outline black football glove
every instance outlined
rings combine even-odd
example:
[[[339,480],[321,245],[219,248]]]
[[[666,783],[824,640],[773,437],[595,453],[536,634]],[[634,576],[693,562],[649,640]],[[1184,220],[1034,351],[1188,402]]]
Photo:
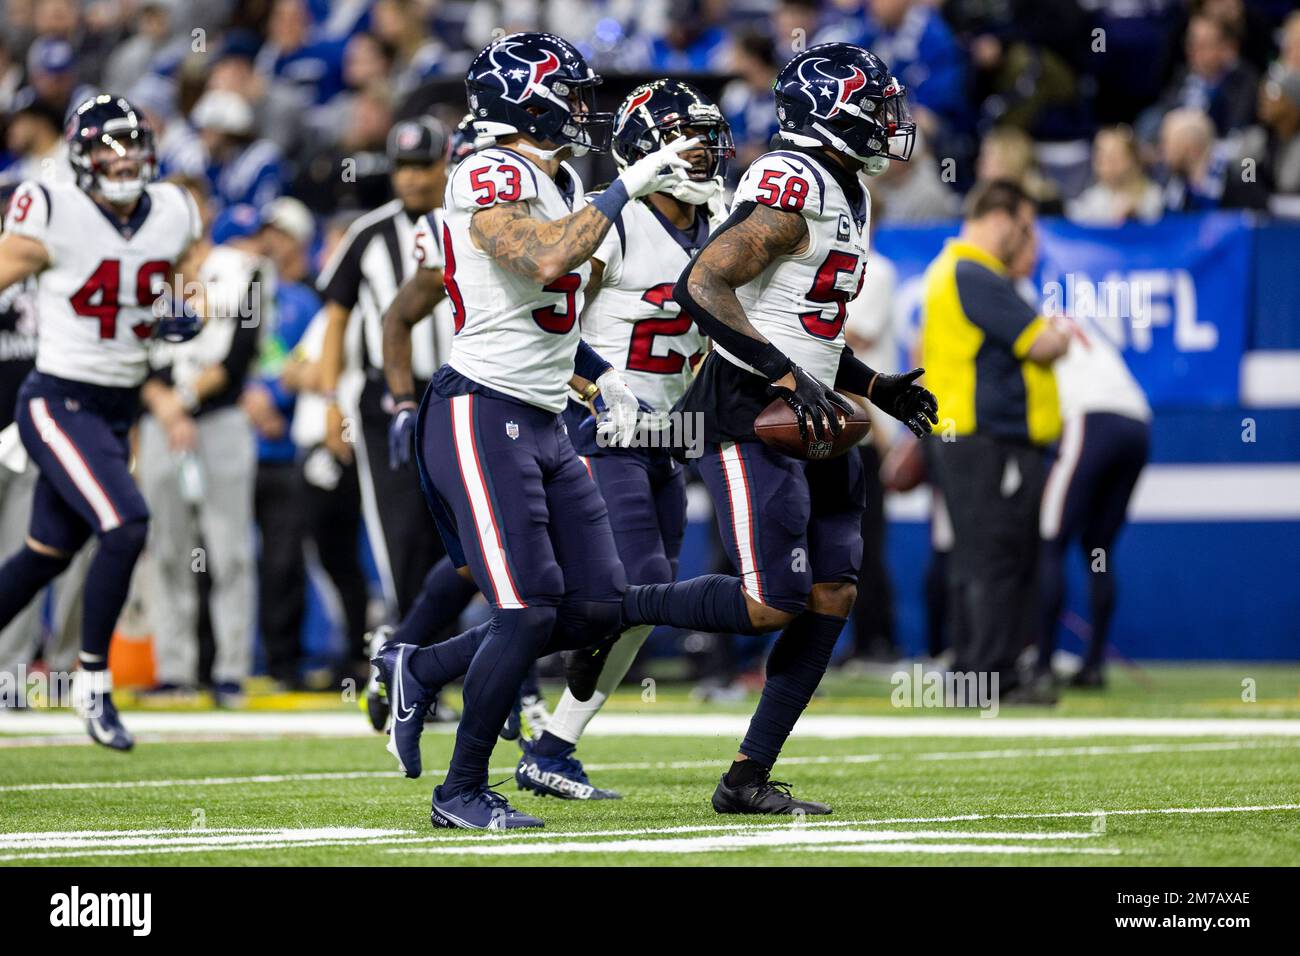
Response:
[[[902,422],[920,439],[932,431],[932,424],[939,424],[937,400],[934,395],[924,387],[914,384],[916,380],[924,374],[924,369],[918,368],[902,374],[877,374],[870,389],[870,399],[874,405]]]
[[[769,391],[786,402],[794,412],[802,440],[807,443],[810,428],[816,440],[822,441],[840,433],[843,427],[841,418],[853,415],[853,406],[830,387],[815,378],[796,365],[791,364],[790,371],[796,380],[794,390],[778,385],[769,385]]]

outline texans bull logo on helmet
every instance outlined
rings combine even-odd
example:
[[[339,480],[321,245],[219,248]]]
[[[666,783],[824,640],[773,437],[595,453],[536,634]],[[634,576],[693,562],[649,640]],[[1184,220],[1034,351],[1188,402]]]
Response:
[[[839,113],[843,107],[851,104],[851,96],[867,84],[866,74],[855,65],[848,76],[834,76],[834,65],[828,58],[808,59],[799,66],[799,75],[802,81],[802,88],[812,103],[812,113],[829,119]]]
[[[552,50],[544,50],[541,61],[530,61],[522,54],[523,46],[517,43],[503,42],[492,49],[491,60],[496,69],[493,73],[502,84],[502,97],[516,103],[521,103],[533,95],[548,97],[550,91],[542,81],[560,69],[560,60]],[[526,81],[520,86],[519,81]]]

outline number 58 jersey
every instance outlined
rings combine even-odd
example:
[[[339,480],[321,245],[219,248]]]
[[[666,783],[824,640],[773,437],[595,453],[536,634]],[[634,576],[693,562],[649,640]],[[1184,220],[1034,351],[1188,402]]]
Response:
[[[201,232],[200,214],[189,192],[172,182],[147,185],[129,222],[118,221],[76,185],[24,181],[14,193],[5,219],[5,231],[33,239],[44,245],[50,264],[37,275],[36,310],[38,328],[36,370],[56,377],[103,386],[130,387],[141,385],[148,371],[148,354],[156,320],[152,304],[171,280],[174,263]]]
[[[486,147],[465,158],[451,174],[446,189],[443,242],[444,282],[451,305],[455,330],[448,364],[465,377],[545,410],[560,413],[566,405],[579,336],[578,318],[591,265],[587,262],[544,286],[503,267],[475,245],[469,228],[474,213],[499,204],[524,203],[530,216],[554,222],[580,207],[583,197],[581,181],[566,162],[554,181],[528,158],[502,147]]]
[[[847,303],[858,295],[867,258],[870,208],[869,195],[854,175],[832,167],[832,161],[797,150],[780,150],[763,155],[746,170],[733,197],[733,211],[742,203],[751,202],[802,215],[807,226],[808,248],[798,256],[780,256],[750,282],[736,289],[736,296],[753,326],[800,367],[823,382],[833,385],[845,343],[843,333]],[[738,366],[755,371],[720,347],[720,355]]]

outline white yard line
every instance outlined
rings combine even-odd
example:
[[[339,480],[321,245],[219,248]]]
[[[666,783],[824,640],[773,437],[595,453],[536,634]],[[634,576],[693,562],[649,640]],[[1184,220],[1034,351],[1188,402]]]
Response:
[[[1020,759],[1137,755],[1166,753],[1215,752],[1265,748],[1278,749],[1300,746],[1300,742],[1243,740],[1192,743],[1113,745],[1008,749],[972,751],[904,752],[782,757],[781,766],[828,765],[857,765],[899,760],[941,761]],[[404,776],[398,771],[341,771],[143,780],[33,783],[0,786],[0,793],[218,786],[396,778]],[[713,769],[721,765],[714,760],[605,763],[595,762],[584,764],[589,772]],[[513,773],[512,765],[489,768],[492,775]],[[445,769],[431,769],[426,776],[435,779],[445,774]]]
[[[0,862],[52,859],[240,851],[302,847],[388,846],[387,853],[419,853],[441,855],[529,855],[586,852],[677,853],[743,850],[755,848],[801,849],[835,852],[942,854],[946,853],[1025,854],[1081,853],[1115,855],[1121,851],[1112,848],[1063,846],[1024,846],[1028,843],[1093,841],[1100,833],[1055,831],[869,830],[863,828],[1002,820],[1037,820],[1145,815],[1251,813],[1300,810],[1300,804],[1251,806],[1179,807],[1010,814],[969,814],[956,816],[834,821],[811,820],[577,832],[532,831],[515,834],[500,834],[420,836],[413,831],[353,828],[78,831],[12,834],[0,838],[0,848],[18,851],[0,855]],[[927,843],[954,838],[963,842]],[[1015,841],[984,844],[978,840]]]
[[[598,852],[619,854],[652,853],[702,853],[740,851],[755,849],[799,849],[823,847],[852,850],[878,844],[883,852],[911,852],[925,845],[916,841],[959,838],[966,840],[998,839],[1015,841],[1043,839],[1088,840],[1092,833],[1059,835],[941,831],[887,831],[808,829],[795,825],[763,831],[709,836],[627,839],[596,841],[573,840],[565,842],[508,841],[479,841],[476,845],[428,847],[422,851],[427,854],[450,855],[470,853],[475,856],[516,855],[543,855]],[[981,848],[962,852],[1004,852],[1011,848],[1004,844],[965,843],[961,846]],[[1082,848],[1054,847],[1034,850],[1041,853],[1077,853]]]
[[[1300,810],[1299,804],[1291,804],[1227,807],[1154,808],[1119,810],[1066,811],[1042,813],[1006,814],[969,814],[953,816],[844,820],[805,820],[800,825],[804,827],[829,828],[992,821],[1074,818],[1087,819],[1117,815],[1248,813],[1291,811]],[[539,830],[510,835],[510,839],[546,840],[560,838],[641,836],[659,834],[705,833],[726,830],[756,830],[792,827],[791,821],[780,823],[750,823],[684,826],[556,833]],[[472,852],[484,841],[505,839],[502,835],[491,833],[474,836],[463,834],[449,833],[408,842],[443,843],[459,840],[466,852]],[[389,853],[424,852],[426,848],[414,846],[409,849],[391,849]]]
[[[1300,737],[1300,719],[1243,717],[1239,718],[1099,718],[1081,717],[873,716],[807,714],[800,720],[794,736],[807,739],[950,737],[1008,738],[1041,736],[1059,738],[1124,736],[1141,737]],[[124,719],[133,732],[144,737],[168,738],[218,734],[235,738],[292,735],[332,737],[375,737],[359,714],[348,712],[182,712],[128,711]],[[734,738],[744,735],[750,716],[743,714],[603,713],[587,733],[596,736],[711,737]],[[60,741],[85,739],[83,722],[67,711],[16,712],[0,710],[0,735],[16,735],[25,740],[52,734]],[[455,727],[435,725],[425,731],[431,734],[450,734]]]

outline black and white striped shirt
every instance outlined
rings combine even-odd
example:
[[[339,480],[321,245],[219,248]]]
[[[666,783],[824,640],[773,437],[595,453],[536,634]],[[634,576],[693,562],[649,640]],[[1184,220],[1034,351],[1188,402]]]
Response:
[[[345,359],[349,368],[360,368],[373,378],[382,372],[382,317],[401,286],[417,269],[414,236],[419,217],[413,218],[404,210],[400,200],[395,199],[357,219],[350,227],[318,278],[317,286],[323,299],[351,309]],[[412,329],[412,371],[417,379],[427,381],[436,369],[449,343],[440,348],[434,320],[426,317]],[[431,213],[440,234],[441,212],[439,208]]]

